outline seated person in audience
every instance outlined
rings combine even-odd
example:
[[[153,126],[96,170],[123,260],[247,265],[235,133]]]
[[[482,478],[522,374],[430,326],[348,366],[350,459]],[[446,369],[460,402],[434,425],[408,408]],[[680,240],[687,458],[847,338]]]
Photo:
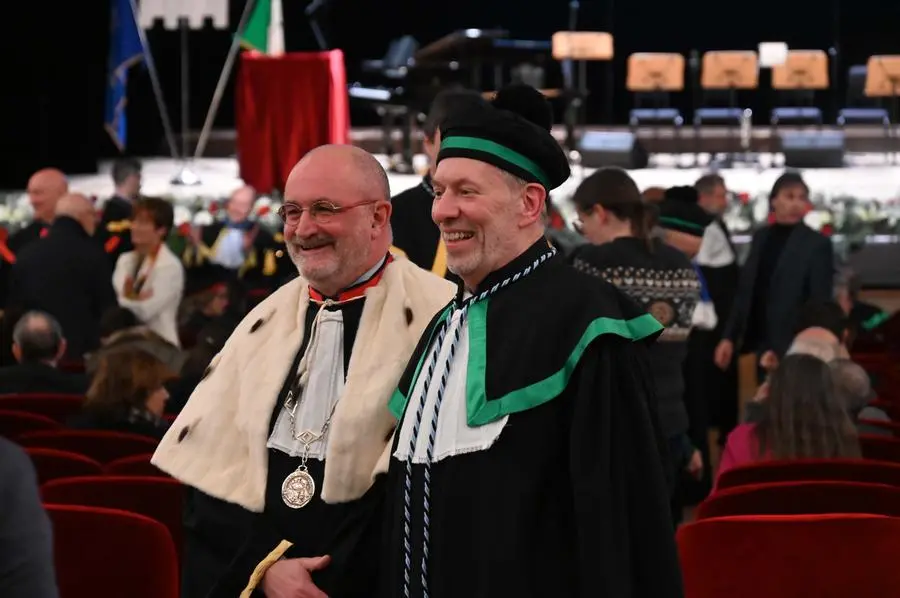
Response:
[[[229,310],[231,292],[226,278],[212,275],[203,279],[196,285],[188,284],[187,295],[180,306],[179,321],[179,335],[182,347],[189,350],[197,341],[198,335],[203,328],[226,314]],[[221,272],[221,269],[208,269],[212,272]]]
[[[893,431],[888,428],[860,423],[860,420],[891,422],[890,417],[882,409],[868,405],[877,397],[872,387],[870,377],[863,367],[849,359],[840,358],[829,362],[833,375],[837,392],[844,403],[849,416],[856,425],[859,434],[869,434],[889,436],[893,436]]]
[[[770,376],[768,395],[762,403],[756,419],[739,425],[729,435],[716,478],[729,469],[757,461],[811,458],[859,458],[860,450],[856,430],[837,392],[830,368],[823,360],[810,355],[792,354],[785,357],[779,366]]]
[[[826,361],[830,361],[836,357],[848,357],[845,341],[848,336],[848,322],[841,308],[836,302],[828,300],[813,300],[805,304],[799,315],[795,324],[795,335],[792,346],[788,349],[787,353],[804,353],[818,356]],[[760,358],[760,367],[770,372],[778,365],[778,356],[772,351],[768,351]],[[823,357],[817,353],[824,352],[829,354],[836,347],[839,355],[828,357]]]
[[[116,333],[142,326],[141,321],[133,311],[123,307],[116,306],[107,310],[101,318],[100,325],[101,346],[107,344]]]
[[[848,266],[841,269],[836,281],[835,288],[836,299],[848,320],[848,332],[846,342],[850,347],[860,334],[872,333],[890,318],[890,314],[873,304],[862,301],[859,297],[861,289],[861,284],[858,276]]]
[[[66,342],[60,325],[51,315],[38,311],[31,311],[22,316],[14,326],[12,351],[18,364],[0,368],[0,394],[54,393],[65,394],[83,394],[87,388],[87,378],[81,374],[65,372],[58,369],[57,364],[66,352]]]
[[[131,230],[131,238],[134,250],[120,255],[113,276],[113,283],[120,306],[130,309],[148,327],[173,345],[180,346],[177,331],[177,314],[183,293],[185,273],[180,260],[164,243],[174,223],[173,209],[170,203],[160,198],[146,198],[139,201],[134,208]]]
[[[174,380],[168,386],[170,398],[166,405],[166,413],[176,414],[180,412],[197,385],[199,384],[212,360],[222,349],[240,320],[226,314],[203,327],[196,335],[196,344],[188,351],[178,379]]]
[[[59,594],[55,578],[52,529],[50,521],[41,503],[36,473],[30,458],[21,448],[0,436],[0,595],[4,598],[57,598]]]
[[[176,376],[171,369],[147,347],[131,342],[124,342],[106,348],[98,354],[97,368],[86,395],[86,400],[82,411],[68,423],[75,429],[102,430],[140,434],[161,440],[169,426],[162,418],[169,395],[164,384]]]

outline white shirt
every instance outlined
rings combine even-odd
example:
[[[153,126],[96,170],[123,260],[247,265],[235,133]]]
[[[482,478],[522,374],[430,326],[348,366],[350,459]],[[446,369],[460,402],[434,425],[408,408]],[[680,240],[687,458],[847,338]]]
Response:
[[[152,295],[145,300],[132,299],[125,296],[126,281],[135,276],[135,268],[140,258],[136,251],[126,252],[118,258],[113,276],[113,285],[117,294],[119,305],[134,312],[138,319],[154,332],[172,344],[180,347],[177,325],[177,315],[183,294],[185,273],[181,262],[165,244],[160,247],[155,263],[145,259],[137,276],[146,275],[146,280],[141,289],[152,291]]]

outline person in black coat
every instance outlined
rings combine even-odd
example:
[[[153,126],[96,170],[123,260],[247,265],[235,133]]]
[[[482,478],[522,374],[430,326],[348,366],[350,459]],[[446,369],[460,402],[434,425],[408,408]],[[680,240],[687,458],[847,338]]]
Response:
[[[104,203],[97,237],[108,256],[110,268],[114,269],[117,259],[124,253],[133,250],[130,232],[130,228],[133,206],[139,196],[141,184],[141,163],[132,157],[115,162],[112,169],[112,176],[115,187],[114,195]]]
[[[730,365],[737,352],[755,352],[759,357],[771,349],[778,357],[782,357],[793,339],[793,326],[803,305],[812,299],[831,299],[833,293],[834,259],[833,246],[828,238],[804,224],[803,219],[809,208],[809,189],[799,174],[789,171],[777,179],[770,194],[774,222],[758,230],[754,235],[749,255],[740,276],[736,297],[715,354],[715,362],[723,370]],[[759,378],[764,378],[764,371],[758,371]]]
[[[62,371],[56,365],[65,353],[66,343],[61,326],[51,315],[41,312],[33,311],[25,314],[15,325],[13,333],[13,353],[19,364],[0,368],[0,394],[17,394],[40,393],[63,394],[83,394],[87,389],[87,378],[81,374]]]
[[[67,343],[66,358],[80,360],[85,352],[95,349],[99,344],[99,321],[106,309],[117,304],[108,262],[102,250],[92,237],[95,229],[95,217],[92,202],[83,195],[72,194],[62,198],[57,205],[56,216],[46,237],[28,247],[19,256],[11,274],[11,284],[7,307],[17,309],[22,313],[29,310],[41,310],[55,317],[65,332]]]
[[[50,520],[41,502],[36,472],[30,458],[19,446],[0,436],[0,596],[7,598],[57,598],[59,594],[54,566],[53,541],[53,532]]]
[[[29,179],[27,191],[33,214],[33,220],[27,225],[11,234],[7,230],[0,246],[0,304],[6,305],[10,289],[10,278],[12,269],[16,262],[18,254],[28,246],[47,234],[59,199],[68,192],[68,184],[64,174],[57,169],[49,168],[38,171]]]

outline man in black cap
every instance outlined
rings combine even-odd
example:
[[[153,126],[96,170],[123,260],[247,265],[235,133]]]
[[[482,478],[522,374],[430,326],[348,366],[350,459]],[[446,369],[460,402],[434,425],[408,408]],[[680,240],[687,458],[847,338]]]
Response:
[[[561,147],[544,126],[535,124],[550,108],[536,90],[520,87],[497,104],[455,113],[441,125],[442,140],[434,178],[435,198],[433,213],[447,247],[449,269],[462,278],[456,298],[428,325],[389,406],[399,421],[389,454],[381,598],[418,597],[651,596],[661,598],[683,595],[659,443],[650,412],[653,391],[648,362],[648,346],[663,328],[614,287],[568,266],[546,240],[543,217],[547,193],[569,179],[569,166]]]

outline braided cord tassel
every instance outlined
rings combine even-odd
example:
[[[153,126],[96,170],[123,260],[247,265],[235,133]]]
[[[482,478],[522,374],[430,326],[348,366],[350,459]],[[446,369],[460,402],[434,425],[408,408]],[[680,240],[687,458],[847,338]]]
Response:
[[[444,365],[435,399],[435,404],[429,427],[423,478],[423,550],[421,562],[421,570],[422,598],[429,598],[428,577],[428,561],[430,550],[430,503],[431,469],[437,432],[440,410],[450,371],[468,311],[470,306],[486,299],[498,291],[528,275],[538,267],[556,254],[557,249],[553,248],[524,269],[463,302],[459,308],[460,316]],[[404,488],[404,598],[412,598],[410,592],[412,569],[411,555],[412,551],[411,522],[412,466],[425,406],[441,347],[456,311],[454,308],[443,324],[433,347],[418,403],[409,448]]]

